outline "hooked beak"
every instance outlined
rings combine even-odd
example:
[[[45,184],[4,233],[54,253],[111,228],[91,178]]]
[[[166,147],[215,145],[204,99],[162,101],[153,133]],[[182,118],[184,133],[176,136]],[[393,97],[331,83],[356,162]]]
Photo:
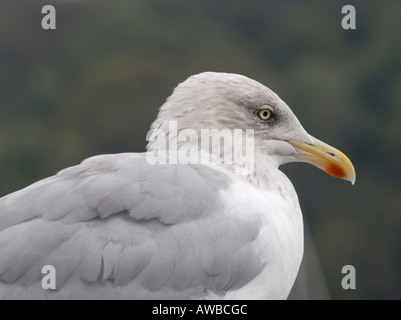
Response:
[[[351,162],[345,154],[331,146],[311,136],[313,143],[311,144],[304,143],[292,140],[286,141],[289,143],[298,151],[293,156],[298,159],[309,163],[315,166],[329,174],[336,177],[347,180],[354,184],[356,179],[356,175],[355,170]]]

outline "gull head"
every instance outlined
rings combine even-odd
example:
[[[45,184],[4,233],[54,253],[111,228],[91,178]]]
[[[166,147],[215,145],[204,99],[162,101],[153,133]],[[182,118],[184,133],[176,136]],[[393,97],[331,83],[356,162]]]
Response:
[[[283,164],[296,161],[307,162],[334,176],[350,181],[355,183],[355,170],[350,160],[340,151],[308,134],[287,104],[269,88],[256,81],[241,75],[235,74],[211,72],[204,72],[190,77],[176,87],[172,94],[160,109],[157,119],[152,124],[150,133],[158,130],[166,133],[167,144],[165,149],[180,148],[185,146],[185,150],[200,150],[215,147],[216,143],[221,147],[223,143],[245,147],[249,142],[247,138],[252,137],[251,142],[255,161],[268,161],[271,166],[278,167]],[[204,143],[200,141],[206,131],[210,136],[217,135],[214,143]],[[149,139],[148,150],[153,150],[157,139]],[[225,148],[220,148],[219,156],[223,155]],[[247,134],[238,135],[234,132],[243,132]],[[224,140],[230,133],[231,139]],[[238,152],[231,152],[236,156]]]

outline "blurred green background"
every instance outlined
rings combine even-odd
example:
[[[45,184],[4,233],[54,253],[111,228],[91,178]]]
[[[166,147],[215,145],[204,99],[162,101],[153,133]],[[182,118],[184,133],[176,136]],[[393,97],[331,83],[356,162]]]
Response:
[[[355,186],[329,176],[309,165],[291,164],[283,168],[295,185],[305,217],[309,225],[330,297],[334,299],[401,299],[401,78],[401,1],[294,1],[231,0],[213,1],[163,0],[107,1],[54,1],[0,0],[0,197],[96,154],[145,150],[145,135],[160,106],[176,85],[192,74],[204,71],[220,71],[240,73],[266,84],[286,101],[309,133],[340,149],[350,157],[356,167],[357,179]],[[41,27],[41,7],[46,4],[53,4],[57,11],[57,29],[44,31]],[[357,14],[357,30],[342,30],[341,25],[341,8],[346,4],[354,4]],[[349,264],[356,267],[356,290],[343,290],[341,286],[341,267]],[[314,278],[314,272],[312,268],[307,277]],[[309,298],[321,298],[312,293]]]

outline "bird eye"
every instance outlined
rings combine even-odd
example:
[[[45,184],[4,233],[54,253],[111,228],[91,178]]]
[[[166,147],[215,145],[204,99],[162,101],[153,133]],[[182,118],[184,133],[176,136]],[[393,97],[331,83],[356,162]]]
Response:
[[[272,112],[268,109],[261,109],[263,110],[259,110],[258,114],[259,118],[265,121],[271,118],[272,114]]]

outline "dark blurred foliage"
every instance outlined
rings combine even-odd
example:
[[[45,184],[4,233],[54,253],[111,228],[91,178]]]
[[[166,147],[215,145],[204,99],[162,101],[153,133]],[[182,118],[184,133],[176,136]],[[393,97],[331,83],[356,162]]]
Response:
[[[204,71],[223,71],[244,74],[269,86],[288,103],[309,133],[345,152],[354,163],[357,173],[356,186],[337,180],[308,165],[292,164],[283,168],[296,186],[305,217],[310,225],[332,299],[349,299],[401,298],[401,124],[401,1],[305,1],[174,0],[96,1],[56,1],[0,0],[0,195],[4,195],[96,154],[145,150],[145,135],[160,106],[176,85],[192,74]],[[357,12],[357,29],[344,31],[341,27],[341,7],[346,4],[354,4]],[[41,9],[44,4],[53,4],[57,11],[57,29],[44,31],[41,27]],[[357,289],[345,291],[341,286],[341,267],[348,264],[355,265],[357,273]]]

